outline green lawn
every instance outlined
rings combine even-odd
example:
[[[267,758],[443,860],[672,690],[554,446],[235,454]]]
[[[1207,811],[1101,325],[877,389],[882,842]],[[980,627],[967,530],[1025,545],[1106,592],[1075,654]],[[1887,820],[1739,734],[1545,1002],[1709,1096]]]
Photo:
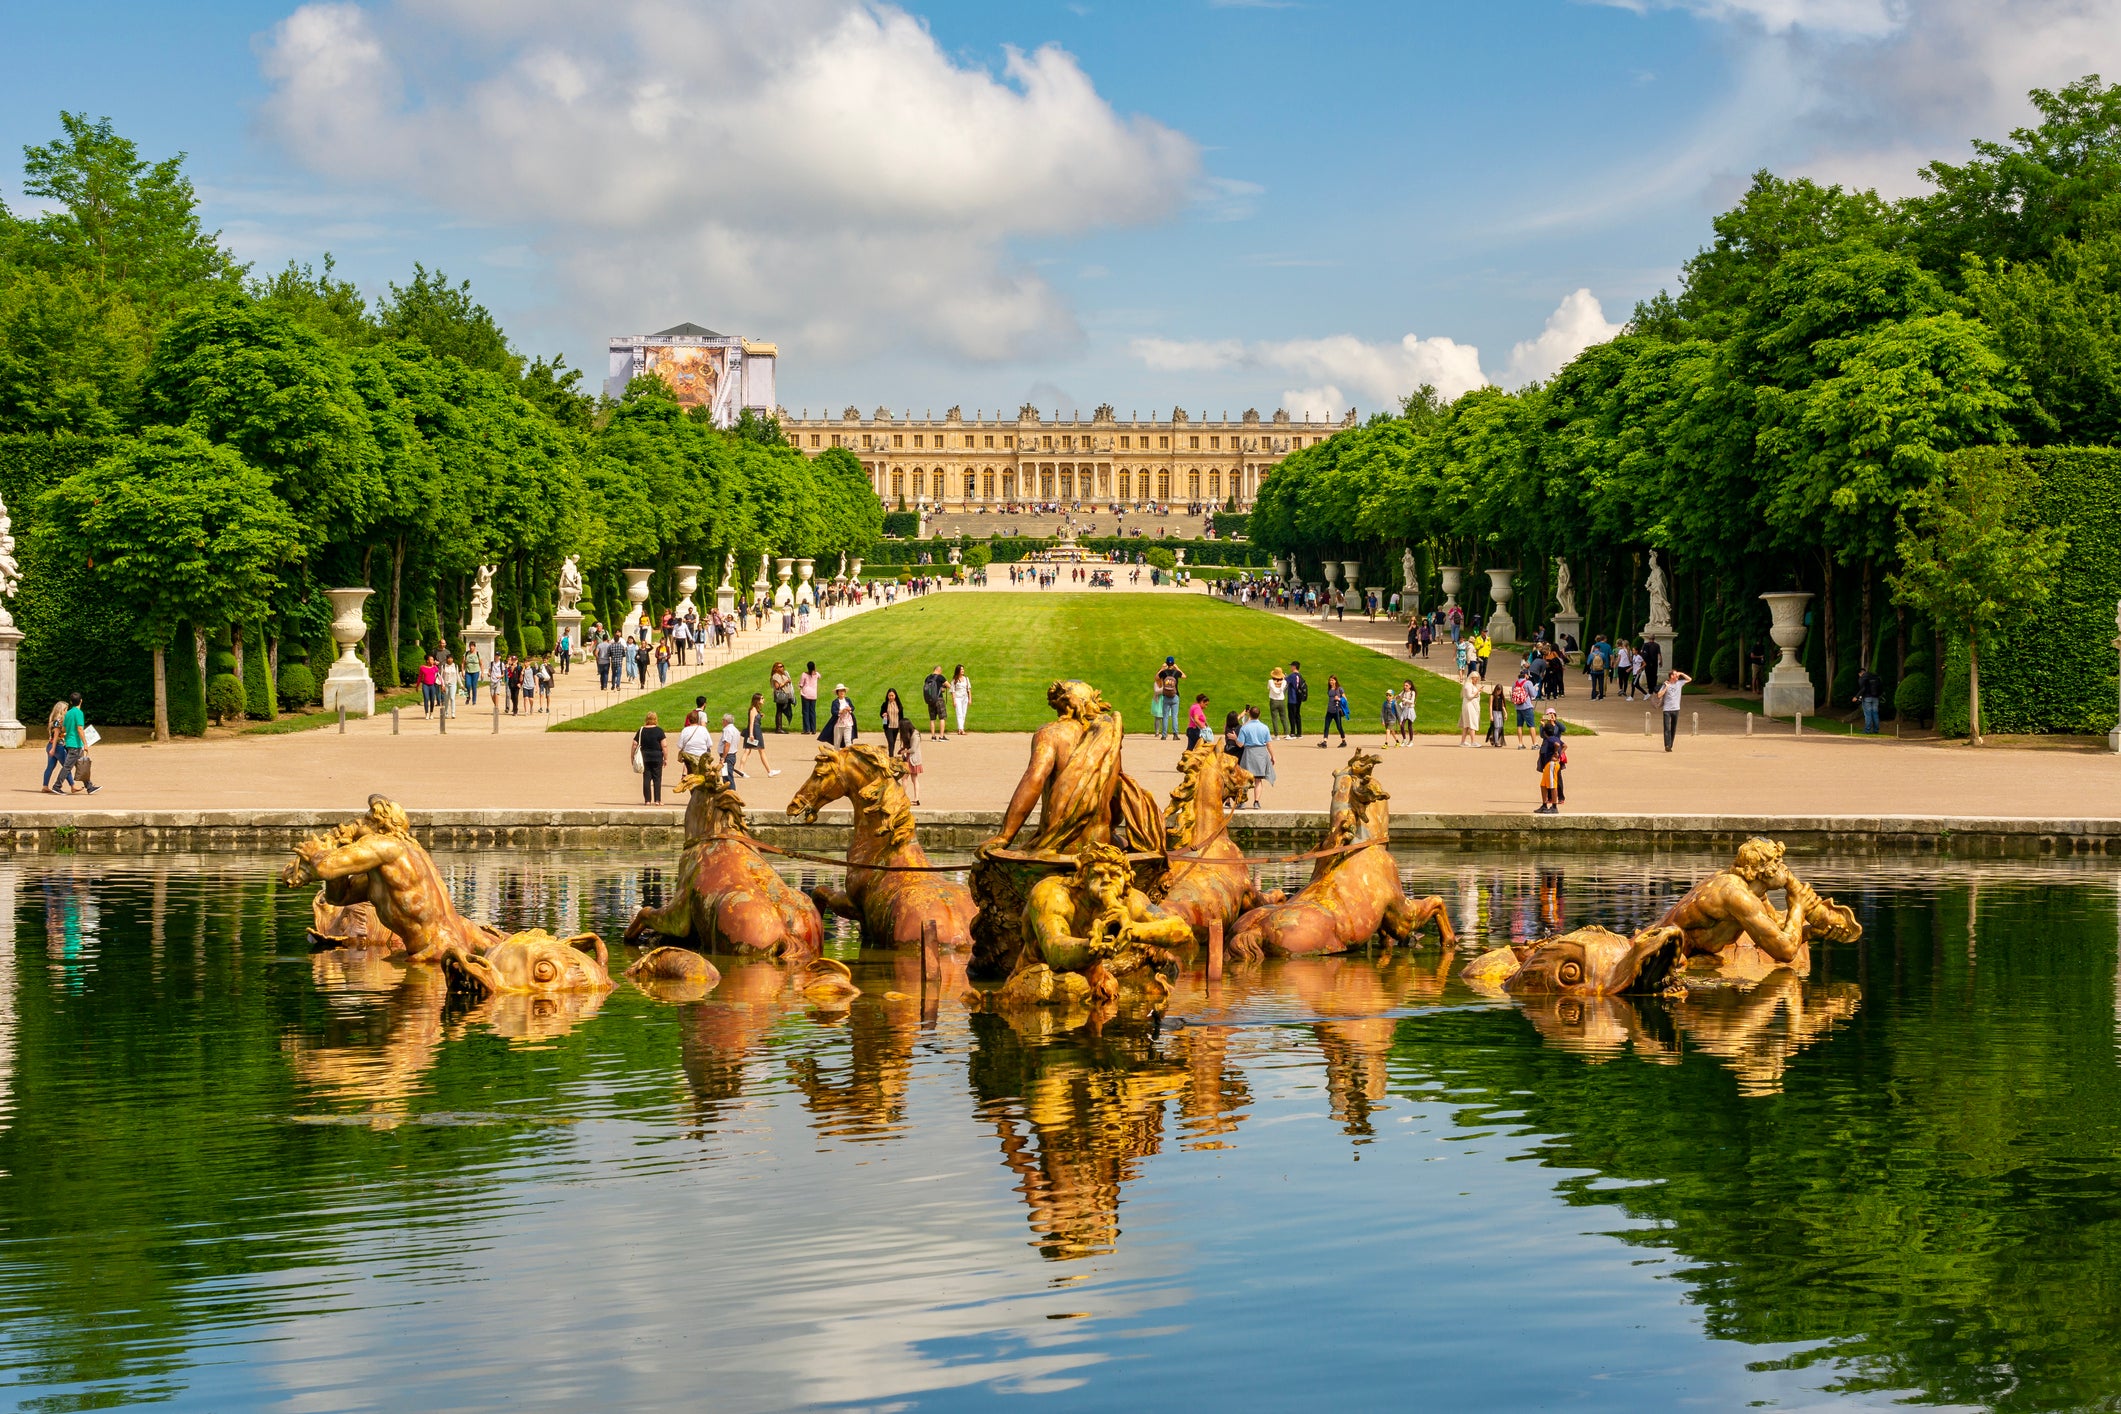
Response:
[[[993,593],[948,591],[873,611],[787,639],[704,675],[635,697],[597,713],[556,724],[552,730],[633,731],[650,709],[672,728],[703,692],[715,722],[727,711],[742,721],[751,693],[766,691],[771,665],[778,657],[799,675],[805,659],[818,661],[826,699],[836,681],[848,684],[864,732],[872,732],[885,687],[896,686],[917,720],[926,721],[919,685],[938,661],[947,675],[962,661],[974,685],[968,730],[1029,731],[1053,719],[1044,694],[1053,678],[1078,677],[1093,683],[1121,711],[1131,732],[1152,730],[1149,700],[1154,670],[1171,653],[1189,676],[1181,686],[1188,703],[1195,692],[1208,692],[1212,724],[1219,730],[1226,711],[1254,702],[1264,710],[1266,672],[1300,659],[1313,693],[1304,710],[1307,729],[1319,730],[1327,674],[1339,674],[1351,701],[1351,722],[1359,731],[1375,733],[1384,691],[1413,676],[1420,699],[1419,730],[1438,733],[1456,731],[1456,683],[1268,611],[1232,605],[1208,597],[1081,593]]]

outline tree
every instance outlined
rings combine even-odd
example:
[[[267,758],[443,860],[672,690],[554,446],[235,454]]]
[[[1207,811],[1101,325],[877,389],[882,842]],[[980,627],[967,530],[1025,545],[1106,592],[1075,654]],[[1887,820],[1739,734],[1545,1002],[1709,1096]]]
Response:
[[[414,263],[414,279],[407,285],[392,284],[374,314],[379,335],[386,340],[409,339],[424,344],[435,353],[454,357],[469,367],[517,378],[525,361],[513,350],[491,312],[472,298],[468,279],[452,286],[445,274]]]
[[[1900,573],[1888,577],[1898,598],[1941,624],[1952,624],[1966,633],[1969,651],[1969,736],[1974,745],[1981,745],[1979,665],[1980,635],[2011,618],[2021,618],[2045,603],[2069,542],[2065,531],[2041,525],[2035,517],[2040,487],[2037,474],[1990,449],[1953,458],[1941,478],[1908,494],[1899,521]]]
[[[165,655],[181,623],[190,623],[212,631],[265,616],[282,567],[294,560],[301,549],[297,524],[273,492],[271,479],[226,447],[217,447],[191,428],[151,428],[96,465],[68,478],[46,495],[38,534],[52,536],[58,550],[88,567],[98,587],[131,610],[136,640],[153,654],[155,738],[169,739],[168,697]]]

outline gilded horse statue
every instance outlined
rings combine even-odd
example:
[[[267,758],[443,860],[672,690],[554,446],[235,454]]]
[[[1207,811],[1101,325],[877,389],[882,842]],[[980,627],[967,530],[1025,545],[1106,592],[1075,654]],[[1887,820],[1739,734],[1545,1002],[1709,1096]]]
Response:
[[[1389,845],[1389,796],[1372,775],[1381,758],[1358,750],[1334,776],[1331,820],[1311,879],[1293,899],[1252,909],[1241,918],[1230,948],[1237,958],[1257,958],[1265,952],[1301,956],[1343,951],[1382,932],[1392,942],[1409,942],[1433,919],[1446,946],[1456,946],[1456,936],[1441,896],[1410,900],[1405,894]]]
[[[1171,856],[1161,905],[1165,911],[1186,920],[1198,940],[1205,938],[1211,922],[1220,919],[1230,930],[1248,910],[1280,897],[1264,895],[1257,889],[1241,850],[1227,835],[1228,800],[1242,797],[1252,784],[1252,776],[1213,739],[1184,752],[1179,761],[1180,783],[1172,792],[1165,816],[1165,833]]]
[[[935,922],[939,945],[945,952],[969,952],[972,946],[971,927],[975,910],[969,887],[936,873],[895,871],[863,865],[929,866],[929,859],[918,840],[912,808],[898,782],[904,766],[879,747],[854,744],[845,748],[825,747],[818,751],[813,772],[787,805],[787,813],[813,822],[824,805],[844,797],[853,805],[854,825],[844,890],[818,886],[808,892],[818,907],[858,921],[866,941],[895,946],[919,946],[925,921]]]
[[[630,942],[651,932],[672,938],[689,939],[706,952],[749,952],[779,955],[792,962],[817,957],[823,941],[823,921],[811,900],[774,871],[745,827],[742,799],[718,774],[688,774],[676,789],[692,793],[685,816],[685,837],[675,897],[664,909],[640,908],[628,926],[624,937]]]

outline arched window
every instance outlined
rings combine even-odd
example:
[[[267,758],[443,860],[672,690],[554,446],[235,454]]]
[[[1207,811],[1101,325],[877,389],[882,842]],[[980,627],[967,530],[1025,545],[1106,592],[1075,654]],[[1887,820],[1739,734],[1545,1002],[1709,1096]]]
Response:
[[[925,495],[925,473],[923,469],[916,468],[913,473],[913,494],[917,499]]]
[[[1171,474],[1167,471],[1161,471],[1157,473],[1157,499],[1168,501],[1171,494],[1170,488]]]
[[[1209,477],[1209,490],[1211,498],[1220,501],[1221,497],[1221,472],[1211,470]]]
[[[975,500],[977,481],[975,473],[966,471],[963,478],[963,496],[966,501]]]
[[[904,473],[895,471],[891,475],[891,490],[894,498],[903,497],[904,493]]]
[[[1198,470],[1194,470],[1188,473],[1188,499],[1195,502],[1199,501],[1201,493],[1201,478]]]
[[[991,469],[983,473],[983,500],[992,501],[995,497],[995,475]]]

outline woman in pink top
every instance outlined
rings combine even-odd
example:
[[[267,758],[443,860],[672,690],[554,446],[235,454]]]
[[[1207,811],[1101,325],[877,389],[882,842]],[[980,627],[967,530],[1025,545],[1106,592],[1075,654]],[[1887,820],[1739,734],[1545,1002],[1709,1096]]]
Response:
[[[423,716],[430,717],[439,705],[438,691],[439,669],[435,656],[429,653],[419,671],[419,680],[422,691]]]
[[[1187,736],[1188,750],[1198,745],[1206,731],[1207,725],[1207,705],[1209,700],[1207,694],[1201,692],[1196,698],[1189,710]]]

